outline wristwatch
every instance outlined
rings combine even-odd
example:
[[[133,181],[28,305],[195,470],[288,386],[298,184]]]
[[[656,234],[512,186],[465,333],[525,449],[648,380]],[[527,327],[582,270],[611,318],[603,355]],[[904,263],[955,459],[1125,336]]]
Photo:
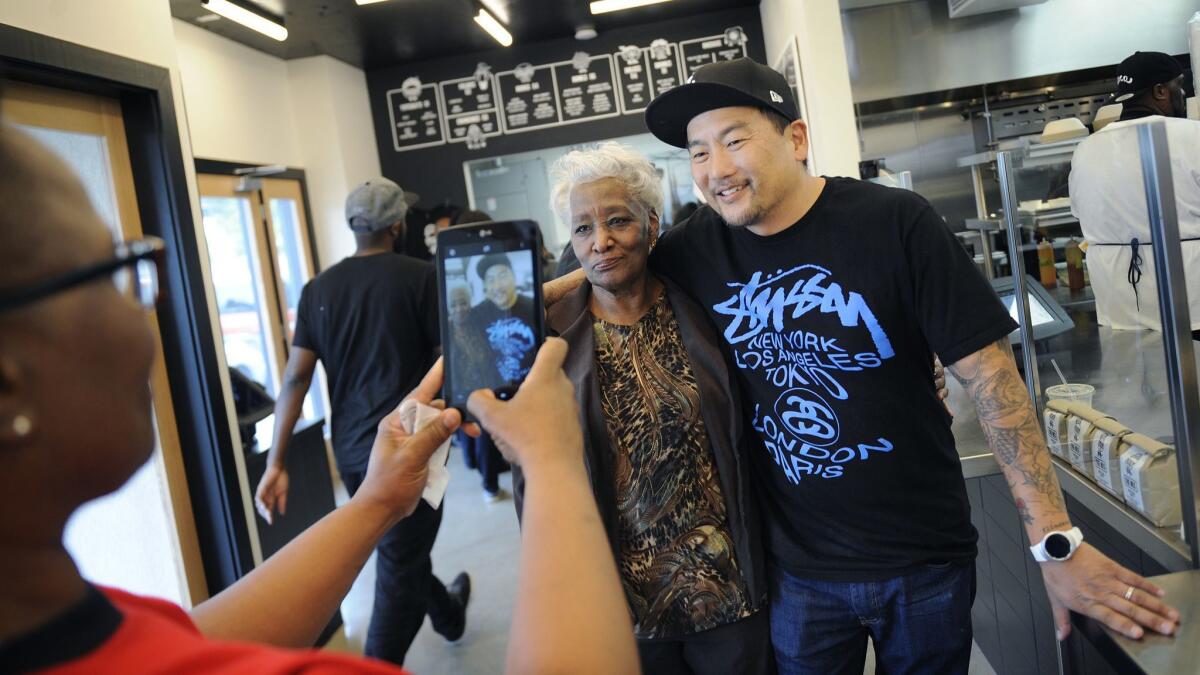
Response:
[[[1068,560],[1078,548],[1083,540],[1083,534],[1078,527],[1074,527],[1069,530],[1061,531],[1048,532],[1039,543],[1029,547],[1036,562],[1056,561],[1060,562]]]

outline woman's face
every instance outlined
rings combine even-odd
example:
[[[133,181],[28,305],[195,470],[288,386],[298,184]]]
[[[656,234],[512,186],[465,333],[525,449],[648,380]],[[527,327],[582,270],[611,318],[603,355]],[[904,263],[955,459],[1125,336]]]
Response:
[[[606,178],[575,186],[569,196],[572,247],[591,285],[616,293],[639,282],[646,275],[648,256],[658,229],[657,217],[653,214],[643,215],[623,184],[615,178]]]
[[[470,302],[470,292],[467,288],[461,287],[457,287],[451,290],[449,303],[451,320],[457,324],[464,324],[471,307]]]
[[[0,315],[0,410],[24,410],[33,422],[33,430],[8,457],[38,472],[23,479],[41,481],[37,488],[80,502],[115,490],[149,458],[156,444],[149,379],[156,347],[145,313],[131,296],[119,292],[109,275]],[[42,229],[26,250],[15,252],[29,262],[5,283],[17,288],[112,258],[112,235],[92,209],[81,184],[62,163],[28,141],[19,138],[30,154],[27,170],[37,174],[39,189],[19,211],[36,215],[29,224]]]

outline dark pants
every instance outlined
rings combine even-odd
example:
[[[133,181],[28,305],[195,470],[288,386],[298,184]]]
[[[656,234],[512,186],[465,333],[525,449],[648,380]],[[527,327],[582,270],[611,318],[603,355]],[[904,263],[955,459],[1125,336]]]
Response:
[[[490,493],[496,493],[499,489],[498,475],[508,469],[508,465],[488,434],[484,433],[478,438],[472,438],[460,431],[457,435],[458,441],[463,450],[465,464],[472,469],[478,469],[483,478],[483,489]]]
[[[971,612],[975,591],[975,568],[972,561],[926,566],[912,574],[876,582],[832,582],[798,578],[772,565],[771,570],[771,636],[780,674],[860,675],[864,668],[867,639],[870,635],[876,654],[876,673],[968,673],[972,642]]]
[[[413,514],[402,520],[383,535],[377,547],[376,580],[374,603],[365,646],[365,655],[400,665],[428,613],[434,630],[442,634],[455,632],[465,618],[464,609],[448,595],[446,587],[433,575],[430,554],[439,529],[443,513],[441,508],[435,510],[422,499]],[[362,483],[365,472],[342,473],[342,479],[350,495],[354,494]]]
[[[677,639],[641,640],[637,642],[642,671],[648,675],[730,675],[770,675],[775,672],[774,659],[771,649],[769,623],[765,610],[737,622]]]

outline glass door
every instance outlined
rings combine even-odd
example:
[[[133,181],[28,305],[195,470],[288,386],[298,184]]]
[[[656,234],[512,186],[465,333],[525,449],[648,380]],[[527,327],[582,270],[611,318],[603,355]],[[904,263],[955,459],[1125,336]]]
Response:
[[[295,325],[297,309],[303,285],[315,275],[301,185],[298,179],[261,178],[198,173],[202,214],[227,365],[261,385],[273,399],[279,395]],[[303,408],[303,419],[323,418],[326,407],[322,373],[317,373]],[[259,452],[268,449],[274,424],[273,414],[257,423],[255,435]]]

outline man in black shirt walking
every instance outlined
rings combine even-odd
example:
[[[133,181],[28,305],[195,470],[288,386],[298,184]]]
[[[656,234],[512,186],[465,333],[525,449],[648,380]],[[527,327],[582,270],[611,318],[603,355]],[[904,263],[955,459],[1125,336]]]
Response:
[[[440,342],[436,296],[436,277],[432,264],[392,252],[395,241],[404,235],[406,207],[403,191],[393,182],[379,177],[357,187],[346,200],[346,216],[356,240],[357,251],[311,280],[302,290],[293,342],[282,390],[275,407],[276,423],[266,470],[254,497],[260,514],[270,523],[276,510],[284,517],[288,498],[287,448],[318,360],[325,366],[330,395],[332,441],[337,467],[351,496],[363,482],[377,425],[416,385],[433,362]],[[427,613],[435,630],[450,640],[457,640],[465,631],[465,612],[470,590],[470,578],[462,572],[448,590],[432,573],[430,553],[444,513],[421,500],[415,512],[384,535],[377,548],[375,601],[366,641],[366,655],[401,664]]]
[[[1158,587],[1104,557],[1072,527],[1035,413],[1014,363],[1007,337],[1016,324],[927,201],[913,193],[849,179],[810,176],[807,169],[808,136],[784,77],[748,58],[701,67],[686,84],[657,97],[645,113],[650,130],[662,141],[689,150],[695,180],[709,204],[662,236],[650,264],[696,297],[716,324],[749,403],[751,419],[766,449],[756,453],[772,575],[772,639],[782,673],[861,673],[868,634],[887,672],[966,672],[971,646],[970,609],[974,594],[975,533],[948,414],[936,394],[930,358],[936,352],[974,399],[984,431],[1007,479],[1045,579],[1060,639],[1069,631],[1068,608],[1097,618],[1129,636],[1140,637],[1144,628],[1171,634],[1179,614],[1161,602]]]

